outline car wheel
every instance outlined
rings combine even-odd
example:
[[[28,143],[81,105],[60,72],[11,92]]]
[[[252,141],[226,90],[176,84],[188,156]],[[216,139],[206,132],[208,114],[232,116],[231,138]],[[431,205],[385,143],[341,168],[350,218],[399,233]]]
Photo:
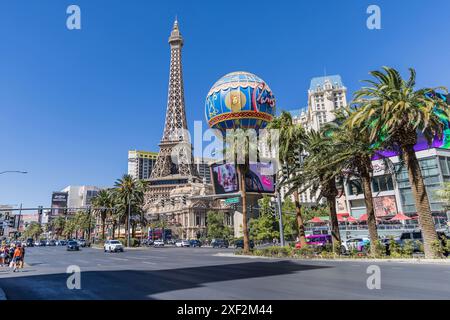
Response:
[[[340,251],[342,255],[345,255],[346,254],[346,250],[345,246],[341,246],[341,250]]]

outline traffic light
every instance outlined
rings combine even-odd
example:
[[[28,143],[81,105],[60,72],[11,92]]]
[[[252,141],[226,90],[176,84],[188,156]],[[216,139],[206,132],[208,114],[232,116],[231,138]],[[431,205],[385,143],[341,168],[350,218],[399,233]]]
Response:
[[[175,204],[175,199],[173,198],[171,198],[171,205],[174,206]]]
[[[282,168],[282,172],[283,176],[287,177],[289,176],[289,172],[287,164],[283,164]]]
[[[294,160],[295,158],[294,162],[296,166],[301,166],[303,164],[304,156],[300,150],[298,149],[297,148],[294,152]]]
[[[271,215],[275,217],[276,216],[276,212],[274,204],[271,203],[268,209]]]
[[[14,228],[15,226],[15,216],[10,216],[9,218],[8,225],[10,228]]]
[[[164,207],[165,207],[165,199],[161,199],[161,206]]]
[[[187,198],[184,194],[182,197],[182,201],[183,205],[186,205],[187,201]]]

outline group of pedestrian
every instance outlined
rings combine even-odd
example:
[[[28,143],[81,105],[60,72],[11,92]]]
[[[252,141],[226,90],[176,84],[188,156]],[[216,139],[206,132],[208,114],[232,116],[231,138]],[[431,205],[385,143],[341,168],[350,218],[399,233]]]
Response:
[[[14,245],[16,244],[7,245],[3,242],[0,248],[0,267],[8,266],[15,272],[23,268],[24,264],[25,251],[25,247],[20,244]]]

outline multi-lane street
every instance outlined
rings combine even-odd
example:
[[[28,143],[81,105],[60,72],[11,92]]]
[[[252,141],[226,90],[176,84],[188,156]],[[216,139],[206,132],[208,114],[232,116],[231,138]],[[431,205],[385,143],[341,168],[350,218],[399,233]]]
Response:
[[[336,261],[295,261],[218,256],[219,252],[232,252],[232,249],[192,248],[144,248],[128,250],[123,253],[104,253],[101,249],[84,248],[79,252],[67,252],[64,247],[36,247],[27,249],[26,258],[27,265],[21,272],[13,273],[6,267],[0,269],[0,286],[8,299],[235,299],[450,299],[450,265],[435,265],[392,263],[388,262],[376,263],[381,269],[381,290],[367,288],[367,268],[371,263],[355,261],[342,262]],[[66,283],[68,278],[67,268],[72,265],[79,266],[81,273],[81,289],[68,290]]]

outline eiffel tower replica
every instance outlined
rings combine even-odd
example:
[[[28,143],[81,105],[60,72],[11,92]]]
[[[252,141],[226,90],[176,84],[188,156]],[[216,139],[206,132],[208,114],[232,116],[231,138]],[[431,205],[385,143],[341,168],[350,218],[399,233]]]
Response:
[[[163,136],[159,145],[160,151],[148,182],[148,187],[145,196],[145,202],[144,209],[150,213],[156,207],[169,200],[171,190],[202,181],[197,173],[193,164],[192,147],[189,141],[185,108],[184,91],[181,56],[183,44],[183,38],[180,33],[177,19],[176,19],[168,41],[170,45],[171,52],[169,84],[168,89],[168,98]]]

